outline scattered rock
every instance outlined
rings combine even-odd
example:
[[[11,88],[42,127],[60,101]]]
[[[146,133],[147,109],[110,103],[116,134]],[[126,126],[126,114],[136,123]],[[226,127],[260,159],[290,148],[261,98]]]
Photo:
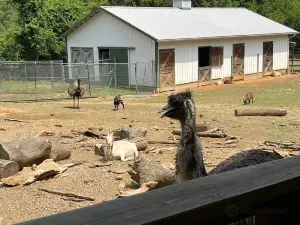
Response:
[[[33,170],[32,169],[31,167],[24,167],[23,170],[11,176],[6,178],[2,178],[1,180],[5,185],[9,186],[28,185],[34,183],[35,181],[45,179],[49,177],[52,177],[58,174],[65,172],[68,168],[73,167],[73,166],[83,164],[81,163],[73,163],[62,165],[59,164],[53,161],[53,159],[46,159]]]
[[[127,172],[131,170],[130,168],[110,168],[112,169],[108,169],[107,172],[111,172],[117,174],[122,174]]]
[[[37,136],[38,137],[49,136],[53,136],[56,134],[53,132],[51,132],[44,130],[40,132]]]
[[[103,163],[101,162],[97,162],[89,166],[89,168],[93,168],[100,167],[110,166],[111,164],[111,162],[107,162]]]
[[[205,116],[202,114],[200,114],[199,117],[202,118]]]
[[[95,138],[99,139],[102,138],[103,134],[99,133],[99,131],[95,130],[90,131],[92,130],[88,130],[84,132],[84,136],[92,137]]]
[[[175,122],[171,120],[170,123],[170,124],[174,124]]]
[[[147,133],[147,129],[143,127],[137,127],[123,126],[118,130],[114,132],[114,136],[117,137],[119,138],[117,139],[127,139],[129,140],[134,139],[140,137],[145,137]]]
[[[120,175],[118,175],[114,178],[116,178],[116,180],[122,180],[124,178]]]
[[[96,144],[94,147],[94,151],[95,155],[105,156],[104,155],[104,145],[102,144]]]
[[[54,113],[53,113],[51,114],[50,115],[50,116],[54,116]]]
[[[53,125],[57,127],[62,127],[62,125],[56,124],[58,125]]]
[[[160,130],[158,126],[154,126],[153,129],[156,129],[154,130],[159,131]]]
[[[286,126],[286,124],[281,124],[278,126]]]
[[[103,128],[99,128],[91,127],[89,128],[88,129],[88,130],[101,131],[103,130]]]
[[[121,119],[129,119],[126,117],[121,117]]]

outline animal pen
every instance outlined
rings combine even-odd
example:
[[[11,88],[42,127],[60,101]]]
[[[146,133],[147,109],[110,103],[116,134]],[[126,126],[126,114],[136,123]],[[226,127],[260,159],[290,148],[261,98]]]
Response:
[[[105,202],[91,206],[25,222],[19,223],[21,225],[51,225],[67,224],[80,225],[90,224],[121,225],[153,225],[190,225],[203,224],[220,225],[233,223],[250,216],[255,216],[255,219],[250,224],[261,225],[298,224],[297,211],[297,205],[300,195],[300,155],[295,157],[285,158],[225,172],[172,185],[132,196]]]
[[[112,60],[103,61],[88,63],[64,63],[61,61],[48,61],[0,62],[0,91],[1,101],[36,101],[66,99],[70,98],[67,92],[69,84],[74,78],[80,78],[84,83],[86,90],[84,98],[107,96],[119,94],[126,94],[135,95],[151,93],[155,87],[156,77],[155,75],[154,62],[116,63]]]

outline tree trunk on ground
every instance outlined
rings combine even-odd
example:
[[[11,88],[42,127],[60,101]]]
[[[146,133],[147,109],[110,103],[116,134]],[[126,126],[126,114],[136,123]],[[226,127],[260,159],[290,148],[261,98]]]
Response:
[[[148,141],[144,138],[137,138],[129,140],[130,142],[135,143],[138,151],[142,151],[147,149],[148,145]]]
[[[63,144],[62,145],[60,136],[54,136],[50,137],[39,137],[42,139],[47,140],[47,138],[50,142],[52,146],[50,156],[50,158],[56,161],[64,160],[70,158],[72,149],[70,145],[71,144]]]
[[[153,181],[159,183],[154,188],[158,188],[170,185],[174,183],[175,179],[174,172],[165,168],[159,164],[155,162],[144,156],[140,156],[134,163],[132,167],[132,169],[137,173],[134,173],[130,171],[128,172],[131,177],[131,179],[138,183],[140,186],[144,183],[152,182]]]
[[[8,160],[0,159],[0,179],[3,178],[9,177],[19,172],[19,164],[17,162]]]
[[[285,109],[235,109],[234,112],[235,116],[285,116],[287,114],[287,110]]]
[[[4,159],[14,161],[16,161],[19,165],[20,171],[25,166],[30,166],[34,164],[39,164],[50,157],[51,149],[51,143],[44,138],[38,137],[26,137],[24,138],[0,143],[0,159]]]

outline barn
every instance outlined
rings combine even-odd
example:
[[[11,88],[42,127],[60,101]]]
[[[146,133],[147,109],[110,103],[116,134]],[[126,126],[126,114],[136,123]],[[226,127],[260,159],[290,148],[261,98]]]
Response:
[[[287,71],[289,63],[289,48],[290,38],[299,33],[285,26],[244,8],[192,8],[190,0],[173,0],[173,7],[138,7],[100,6],[64,33],[62,37],[66,37],[68,57],[68,63],[72,64],[90,61],[94,63],[93,72],[94,77],[101,76],[99,68],[99,61],[115,59],[114,63],[122,65],[122,71],[118,75],[118,79],[122,81],[122,86],[131,86],[136,84],[136,76],[143,76],[143,71],[132,67],[140,62],[146,62],[153,65],[154,73],[154,79],[148,79],[144,85],[156,88],[157,91],[164,91],[175,90],[175,86],[196,82],[204,83],[216,79],[233,76],[235,80],[242,79],[250,75],[268,75],[274,70]]]

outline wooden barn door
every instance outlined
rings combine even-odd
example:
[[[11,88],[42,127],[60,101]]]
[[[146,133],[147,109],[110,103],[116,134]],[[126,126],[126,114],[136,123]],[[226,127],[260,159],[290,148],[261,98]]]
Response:
[[[71,48],[71,60],[72,64],[79,63],[85,63],[89,62],[93,63],[94,59],[93,50],[93,48]],[[75,78],[75,77],[88,78],[88,76],[93,77],[94,72],[93,70],[93,66],[89,65],[90,66],[79,64],[77,65],[72,65],[72,77]]]
[[[165,49],[163,50],[159,50],[159,59],[160,79],[160,91],[168,91],[175,90],[175,50],[173,49]]]
[[[271,41],[269,42],[263,42],[263,75],[268,75],[272,74],[273,68],[273,42]]]
[[[232,64],[233,70],[233,79],[236,80],[243,80],[244,78],[244,62],[245,48],[245,44],[243,43],[239,43],[241,44],[234,44],[233,47],[233,66]]]

